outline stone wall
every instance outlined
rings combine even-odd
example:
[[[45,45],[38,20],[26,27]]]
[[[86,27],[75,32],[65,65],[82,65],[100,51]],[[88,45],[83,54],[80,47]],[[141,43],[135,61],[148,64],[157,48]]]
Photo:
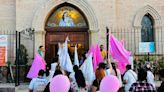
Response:
[[[16,29],[16,20],[15,22],[16,18],[15,20],[16,13],[15,0],[0,0],[0,31],[3,30],[3,31],[6,30],[12,30]]]

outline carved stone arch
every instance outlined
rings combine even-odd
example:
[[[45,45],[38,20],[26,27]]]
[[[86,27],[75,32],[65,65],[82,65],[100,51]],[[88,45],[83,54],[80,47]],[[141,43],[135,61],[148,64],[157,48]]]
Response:
[[[139,10],[136,15],[134,19],[133,27],[134,26],[135,27],[139,27],[140,29],[141,25],[141,22],[144,15],[148,13],[149,14],[152,16],[154,23],[154,27],[161,27],[162,23],[161,22],[161,17],[157,11],[152,7],[149,5],[148,5],[144,7]]]
[[[47,19],[50,16],[48,15],[52,13],[51,12],[54,8],[63,3],[68,3],[78,7],[84,14],[86,17],[88,21],[89,26],[89,30],[92,32],[95,32],[99,30],[98,25],[98,23],[97,18],[93,10],[87,2],[88,1],[82,0],[50,0],[43,6],[39,7],[39,8],[36,12],[33,19],[32,23],[32,27],[35,28],[36,31],[44,31],[45,23]]]

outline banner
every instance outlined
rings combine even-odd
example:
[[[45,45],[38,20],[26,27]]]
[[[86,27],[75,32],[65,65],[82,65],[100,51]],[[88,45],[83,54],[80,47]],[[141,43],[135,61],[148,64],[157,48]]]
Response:
[[[154,42],[140,42],[139,45],[139,52],[142,53],[151,53],[155,52],[155,46]]]
[[[5,66],[7,61],[7,35],[0,35],[0,66]]]

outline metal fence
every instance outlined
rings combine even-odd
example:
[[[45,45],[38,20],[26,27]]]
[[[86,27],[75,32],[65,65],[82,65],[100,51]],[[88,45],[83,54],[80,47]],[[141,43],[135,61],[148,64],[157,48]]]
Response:
[[[16,86],[20,84],[21,83],[28,81],[28,79],[26,79],[26,76],[29,69],[29,64],[27,63],[32,62],[32,61],[34,57],[34,52],[35,40],[34,29],[29,28],[24,30],[23,30],[19,32],[17,31],[11,30],[13,31],[5,31],[1,30],[0,33],[0,35],[7,35],[7,59],[6,66],[1,66],[0,69],[0,82],[4,82],[15,83]]]
[[[125,45],[125,47],[126,49],[131,51],[132,53],[132,55],[144,55],[148,53],[140,53],[139,50],[139,44],[141,41],[141,31],[137,29],[131,28],[124,28],[118,29],[114,28],[110,28],[110,29],[109,33],[110,32],[119,40],[123,40]],[[164,47],[163,49],[164,43],[164,39],[163,39],[164,37],[161,35],[164,35],[164,31],[163,33],[162,29],[158,30],[155,30],[155,33],[154,38],[155,36],[154,40],[155,38],[154,44],[155,42],[155,51],[154,53],[150,53],[150,55],[163,55],[164,53]]]
[[[143,64],[147,62],[151,63],[153,68],[157,70],[159,70],[159,68],[164,68],[164,46],[163,48],[164,44],[164,30],[163,32],[162,28],[157,30],[154,30],[155,34],[154,35],[155,42],[154,40],[155,47],[155,51],[152,53],[143,53],[139,52],[139,44],[141,41],[141,31],[140,29],[130,28],[114,28],[110,27],[109,30],[109,32],[113,34],[119,41],[123,40],[125,48],[130,51],[132,56],[133,56],[135,66],[133,67],[137,68],[138,66],[136,65],[140,65],[143,66]]]
[[[12,30],[6,31],[1,30],[0,33],[0,35],[4,35],[7,36],[7,42],[8,40],[7,47],[7,59],[6,66],[0,67],[0,82],[3,82],[1,83],[6,82],[14,82],[14,72],[16,71],[10,71],[15,69],[15,66],[11,66],[11,65],[15,65],[15,61],[16,57],[15,55],[16,47],[15,41],[16,43],[16,31]]]

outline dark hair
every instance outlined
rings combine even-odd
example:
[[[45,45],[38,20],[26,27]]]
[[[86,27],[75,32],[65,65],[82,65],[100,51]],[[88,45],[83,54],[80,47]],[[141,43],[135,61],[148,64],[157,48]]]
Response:
[[[62,71],[58,69],[54,72],[53,78],[54,77],[57,75],[62,74]]]
[[[81,70],[80,71],[77,65],[76,64],[73,68],[75,72],[75,77],[78,87],[81,88],[79,87],[85,88],[86,85],[85,80],[85,79]]]
[[[75,72],[79,70],[78,66],[76,65],[74,65],[73,69]]]
[[[100,63],[99,64],[99,68],[101,68],[105,69],[106,68],[106,64],[102,62]]]
[[[126,65],[126,69],[130,70],[131,69],[131,65],[127,64],[129,65]]]
[[[42,70],[39,70],[38,76],[43,76],[45,72],[43,71],[45,70],[40,69]]]
[[[40,49],[44,46],[40,45],[42,46],[39,46],[39,50]]]
[[[148,71],[151,71],[151,68],[146,67],[145,69]]]
[[[138,75],[138,81],[142,81],[146,80],[147,76],[147,71],[145,69],[141,68],[140,70],[139,68]]]
[[[164,78],[164,69],[160,69],[162,70],[159,70],[159,73],[160,77]]]
[[[100,45],[100,51],[104,50],[103,49],[103,47],[102,49],[103,45]]]
[[[117,72],[115,63],[111,63],[113,69],[114,69],[116,75],[117,77]]]
[[[62,18],[64,22],[64,15],[68,12],[64,12]]]
[[[99,46],[104,46],[102,44]]]
[[[61,70],[60,71],[60,67],[59,63],[56,67],[56,69],[54,73],[53,77],[60,74],[63,74]]]

